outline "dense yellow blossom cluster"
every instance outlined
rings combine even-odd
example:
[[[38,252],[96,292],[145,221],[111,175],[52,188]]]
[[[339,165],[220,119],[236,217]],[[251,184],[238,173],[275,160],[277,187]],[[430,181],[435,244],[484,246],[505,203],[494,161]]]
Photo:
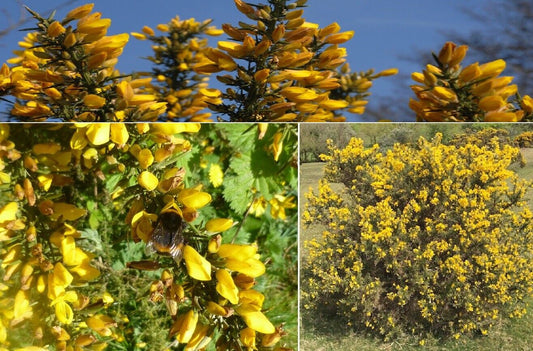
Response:
[[[217,89],[208,88],[208,72],[196,73],[191,68],[206,61],[211,49],[208,45],[207,38],[200,38],[202,34],[213,36],[222,35],[223,31],[209,25],[211,21],[207,20],[201,23],[192,19],[182,20],[178,17],[174,17],[168,24],[160,24],[155,28],[163,34],[157,35],[151,27],[144,26],[141,33],[131,33],[135,38],[142,40],[149,40],[155,44],[151,46],[155,54],[148,59],[156,66],[148,77],[152,76],[156,78],[155,82],[146,86],[145,91],[156,96],[158,101],[163,101],[167,103],[167,111],[166,115],[169,120],[177,119],[196,122],[209,121],[211,113],[205,110],[211,104],[216,105],[221,103],[221,92]]]
[[[345,121],[342,111],[346,109],[353,113],[363,113],[366,102],[364,98],[369,95],[368,91],[372,84],[372,80],[379,77],[396,74],[398,70],[392,69],[376,74],[371,71],[359,74],[351,74],[346,61],[346,49],[340,46],[353,37],[354,31],[340,32],[340,26],[335,22],[321,29],[317,24],[308,22],[302,17],[306,0],[300,0],[289,4],[285,1],[271,0],[268,5],[254,5],[238,0],[234,0],[238,10],[255,23],[240,23],[238,27],[226,24],[221,27],[232,41],[218,41],[218,48],[212,50],[205,61],[195,66],[194,71],[201,73],[226,71],[235,73],[222,75],[217,77],[222,83],[237,87],[227,89],[222,97],[229,101],[214,109],[228,115],[232,121],[299,121],[304,122]]]
[[[232,219],[211,217],[197,225],[199,210],[212,202],[212,196],[199,185],[186,186],[187,172],[185,168],[172,166],[193,147],[187,135],[199,132],[201,125],[193,123],[143,124],[80,124],[0,125],[0,270],[2,277],[0,288],[0,350],[14,349],[45,350],[54,346],[59,350],[102,350],[111,345],[124,342],[129,332],[127,314],[116,305],[129,302],[119,301],[106,290],[113,263],[104,261],[97,246],[89,243],[80,223],[90,224],[98,220],[99,207],[122,212],[134,242],[144,242],[147,249],[174,259],[165,261],[132,261],[127,264],[130,269],[153,270],[161,268],[160,279],[154,281],[146,298],[155,303],[164,302],[171,322],[168,345],[186,344],[186,349],[202,348],[212,341],[221,349],[252,349],[273,347],[285,333],[280,325],[275,327],[263,313],[264,295],[253,288],[257,278],[265,273],[266,268],[259,255],[257,245],[222,241],[222,233],[235,226]],[[290,199],[276,207],[274,216],[283,217],[279,212],[294,206]],[[220,170],[211,182],[221,184],[224,173]],[[116,233],[115,241],[124,240],[124,234]],[[103,238],[94,237],[94,242],[103,242]],[[188,235],[182,233],[186,224]],[[38,137],[38,144],[31,140]]]
[[[144,26],[141,32],[131,33],[135,38],[152,42],[153,55],[148,58],[154,64],[152,72],[134,72],[126,77],[115,70],[115,65],[129,39],[128,33],[106,36],[111,19],[102,18],[100,12],[92,12],[94,4],[87,4],[70,11],[64,19],[44,18],[29,9],[37,22],[36,31],[28,34],[13,59],[8,61],[13,67],[4,64],[0,71],[0,96],[12,96],[18,99],[11,111],[11,117],[21,120],[42,121],[51,118],[69,121],[131,121],[174,120],[199,122],[211,120],[211,110],[217,112],[218,120],[299,122],[316,121],[345,121],[344,111],[360,114],[364,112],[372,82],[376,78],[397,74],[397,69],[352,73],[346,61],[347,51],[341,45],[352,38],[354,31],[341,32],[337,22],[320,29],[317,24],[308,22],[302,17],[306,0],[299,0],[290,4],[283,0],[269,0],[269,5],[256,5],[235,0],[236,8],[254,22],[250,24],[239,22],[238,26],[224,24],[220,30],[210,26],[210,19],[199,23],[193,19],[182,20],[177,16],[166,24],[157,25],[158,35],[150,26]],[[227,87],[224,91],[209,87],[209,75],[223,72],[215,78]],[[218,42],[216,47],[210,47],[206,37],[225,34],[230,38]]]
[[[427,64],[423,72],[415,72],[410,76],[417,84],[410,86],[417,97],[417,100],[411,99],[409,105],[416,114],[418,121],[442,121],[507,122],[528,121],[533,118],[533,99],[527,95],[521,97],[518,93],[516,85],[510,85],[514,77],[508,76],[500,76],[506,66],[506,62],[501,59],[482,64],[476,62],[463,68],[461,64],[469,47],[465,45],[458,46],[451,42],[447,42],[440,51],[438,55],[434,55],[437,65]]]
[[[520,317],[525,313],[524,298],[533,292],[533,230],[532,213],[524,196],[532,184],[520,178],[509,167],[517,158],[520,150],[493,139],[488,146],[479,146],[474,143],[445,145],[438,134],[431,142],[421,138],[416,145],[396,144],[386,152],[377,147],[365,148],[361,139],[353,138],[345,149],[338,149],[331,144],[329,154],[322,156],[326,162],[326,176],[329,181],[344,184],[345,190],[338,194],[332,190],[327,180],[322,180],[318,192],[308,194],[309,204],[303,214],[304,223],[326,225],[322,237],[305,243],[309,253],[302,265],[302,300],[304,308],[316,310],[330,303],[351,326],[364,327],[383,336],[407,333],[423,337],[428,333],[452,335],[456,337],[474,332],[487,333],[500,317]]]
[[[135,90],[148,82],[141,80],[123,80],[119,86],[119,75],[114,68],[129,38],[127,33],[107,36],[107,30],[111,23],[111,19],[101,18],[100,12],[92,12],[93,4],[87,4],[70,11],[62,21],[43,17],[29,10],[38,22],[36,32],[30,32],[20,44],[21,50],[15,51],[16,56],[7,62],[15,66],[9,68],[5,63],[0,70],[0,94],[13,96],[18,99],[11,111],[12,115],[23,120],[40,121],[52,118],[69,121],[142,120],[154,120],[166,110],[166,104],[155,100],[154,95],[136,94]]]

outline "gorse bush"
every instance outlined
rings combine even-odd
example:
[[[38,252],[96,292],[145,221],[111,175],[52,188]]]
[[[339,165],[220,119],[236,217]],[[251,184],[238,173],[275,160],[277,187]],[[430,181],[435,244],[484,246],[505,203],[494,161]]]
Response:
[[[282,294],[287,309],[295,309],[296,232],[292,229],[296,220],[295,195],[296,172],[293,166],[296,149],[296,129],[290,125],[264,125],[136,124],[101,124],[0,125],[0,309],[0,350],[50,350],[201,349],[237,350],[247,348],[272,349],[285,333],[283,329],[284,316],[274,314],[275,323],[268,318],[265,309],[275,309],[266,294]],[[265,259],[270,261],[268,271],[276,273],[266,275]]]
[[[533,132],[529,131],[527,131],[520,134],[514,138],[514,140],[517,144],[520,147],[524,148],[528,148],[533,147]]]
[[[308,194],[308,205],[302,216],[305,224],[326,226],[321,238],[305,242],[308,253],[302,264],[302,302],[304,307],[318,313],[334,312],[354,328],[367,330],[385,337],[392,337],[407,333],[422,338],[428,334],[458,337],[475,333],[487,334],[501,317],[518,318],[525,313],[525,299],[533,293],[533,229],[532,216],[525,194],[532,184],[519,178],[509,167],[520,151],[515,147],[500,144],[495,138],[486,147],[467,143],[460,146],[443,144],[438,133],[431,142],[421,137],[415,145],[396,144],[388,151],[382,152],[378,145],[366,149],[361,139],[353,138],[347,147],[341,150],[331,146],[329,154],[324,156],[326,179],[321,180],[318,192]],[[333,192],[329,182],[342,183],[345,187],[341,193]]]

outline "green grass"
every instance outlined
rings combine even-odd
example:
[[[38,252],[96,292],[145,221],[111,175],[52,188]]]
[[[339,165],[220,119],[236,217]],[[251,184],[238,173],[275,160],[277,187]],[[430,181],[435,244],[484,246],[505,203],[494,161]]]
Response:
[[[331,351],[335,350],[358,351],[404,351],[417,350],[440,351],[476,351],[480,350],[495,351],[505,350],[514,351],[522,351],[533,350],[533,296],[529,302],[530,306],[527,315],[521,319],[502,321],[491,330],[488,336],[480,337],[441,340],[437,339],[425,340],[424,346],[419,345],[418,340],[413,337],[409,336],[390,342],[385,342],[374,337],[353,332],[344,325],[336,322],[334,318],[325,319],[321,316],[313,315],[301,307],[300,344],[300,351]],[[324,163],[309,163],[300,165],[300,188],[302,212],[305,207],[306,199],[305,194],[309,192],[310,187],[316,192],[319,180],[323,177]],[[522,178],[533,180],[533,149],[521,149],[522,153],[526,161],[526,166],[522,168],[513,167]],[[307,253],[303,243],[307,241],[321,236],[322,230],[319,226],[302,227],[300,234],[301,256],[304,257]],[[337,191],[341,191],[343,184],[332,184],[332,188]],[[533,190],[529,194],[530,204],[533,208]]]

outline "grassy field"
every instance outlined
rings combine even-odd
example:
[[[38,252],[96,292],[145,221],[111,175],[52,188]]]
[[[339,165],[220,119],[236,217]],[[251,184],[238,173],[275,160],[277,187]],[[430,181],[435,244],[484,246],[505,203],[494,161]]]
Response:
[[[400,351],[420,350],[437,351],[475,351],[479,350],[496,351],[522,351],[533,350],[533,298],[531,298],[529,312],[524,318],[517,320],[508,320],[500,322],[486,337],[451,339],[453,340],[426,340],[424,346],[419,345],[418,340],[407,336],[403,339],[392,342],[384,342],[373,337],[357,334],[351,331],[344,325],[330,321],[325,321],[319,317],[312,315],[301,307],[300,342],[300,351],[327,351],[331,350],[364,351]],[[300,166],[300,177],[301,211],[305,208],[306,199],[305,195],[311,188],[316,191],[319,181],[323,176],[324,163],[307,163]],[[522,153],[526,161],[526,166],[522,168],[516,167],[515,169],[520,176],[526,179],[533,179],[533,149],[523,149]],[[311,227],[307,228],[302,226],[300,233],[301,256],[305,258],[306,252],[303,242],[321,236],[321,227]],[[341,190],[343,186],[338,183],[331,186],[337,191]],[[529,194],[530,203],[533,208],[533,190]]]

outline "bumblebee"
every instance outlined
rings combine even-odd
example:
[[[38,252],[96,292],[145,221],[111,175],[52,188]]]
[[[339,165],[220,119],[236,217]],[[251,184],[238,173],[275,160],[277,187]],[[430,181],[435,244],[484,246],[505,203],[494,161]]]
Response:
[[[165,212],[163,212],[159,215],[158,220],[151,236],[147,244],[147,248],[157,252],[160,254],[172,256],[176,262],[180,262],[182,255],[182,249],[185,244],[185,239],[183,235],[184,225],[183,219],[179,212],[174,210],[169,210]]]

